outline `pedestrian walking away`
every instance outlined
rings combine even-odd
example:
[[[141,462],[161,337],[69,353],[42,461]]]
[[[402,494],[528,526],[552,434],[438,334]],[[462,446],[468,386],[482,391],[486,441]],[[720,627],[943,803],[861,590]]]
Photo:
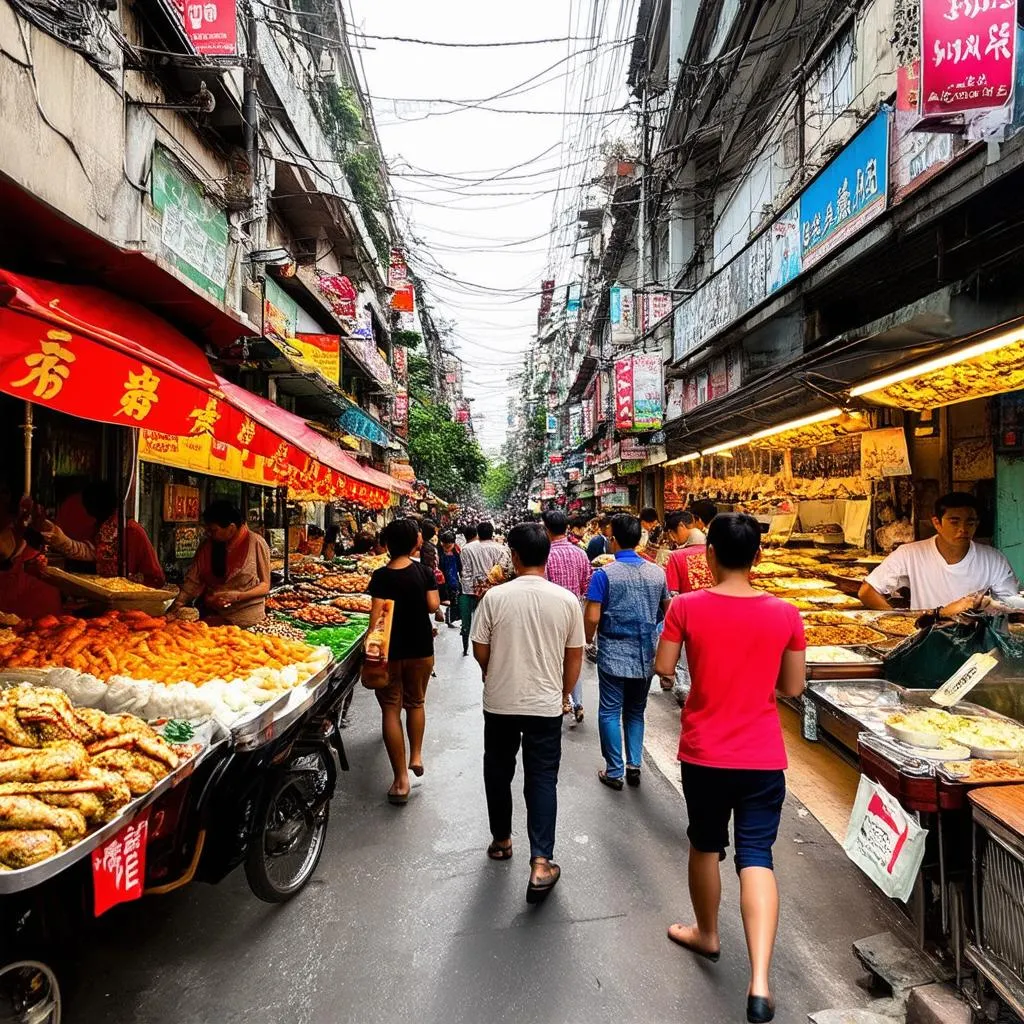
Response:
[[[706,555],[716,586],[676,597],[672,601],[657,655],[657,672],[672,676],[684,643],[691,676],[691,691],[684,708],[678,754],[689,823],[688,881],[696,924],[672,924],[667,932],[672,941],[711,961],[719,960],[720,860],[724,859],[732,819],[741,908],[751,968],[747,999],[747,1020],[756,1024],[772,1020],[776,1009],[768,978],[778,925],[779,903],[772,855],[785,795],[786,755],[775,692],[794,698],[804,692],[806,644],[802,621],[796,608],[749,585],[749,571],[760,557],[760,527],[752,516],[731,513],[715,516],[708,529]]]
[[[704,531],[695,525],[695,514],[690,511],[674,511],[666,517],[665,534],[676,547],[669,556],[665,566],[668,589],[672,596],[713,586],[715,582],[705,558],[706,536]],[[674,677],[659,677],[662,690],[672,690],[681,707],[689,691],[690,681],[685,656],[681,656]],[[717,510],[711,502],[696,502],[695,506],[703,516],[703,521],[710,522]]]
[[[595,558],[605,554],[611,553],[612,521],[610,517],[601,517],[598,523],[598,532],[593,535],[587,544],[586,553],[588,558],[592,563]]]
[[[633,786],[640,785],[646,705],[654,664],[657,626],[668,607],[669,597],[664,569],[639,557],[635,549],[641,538],[640,519],[625,514],[615,516],[611,522],[614,562],[595,570],[589,586],[585,611],[587,642],[598,636],[599,730],[605,768],[598,773],[601,783],[621,791],[624,781]],[[625,736],[625,766],[623,762],[623,732]]]
[[[542,518],[551,543],[545,574],[547,579],[569,591],[582,603],[585,598],[593,570],[583,550],[573,544],[567,534],[570,525],[564,512],[554,509],[544,513]],[[571,714],[576,724],[582,723],[585,715],[582,697],[583,686],[581,677],[563,703],[563,714]]]
[[[440,570],[445,578],[447,602],[445,609],[445,622],[449,629],[455,628],[455,622],[460,619],[461,582],[462,566],[461,554],[456,544],[455,534],[449,530],[440,535],[441,549],[438,557]]]
[[[557,812],[557,784],[561,753],[562,702],[575,684],[581,671],[584,639],[583,618],[578,598],[543,577],[551,543],[541,524],[525,523],[514,526],[507,537],[517,578],[484,594],[477,610],[472,635],[474,655],[483,673],[484,743],[484,781],[491,837],[487,853],[492,860],[507,860],[513,856],[511,787],[521,746],[531,870],[526,901],[537,904],[557,885],[562,869],[553,861]]]
[[[476,526],[476,541],[467,545],[462,552],[462,581],[463,595],[472,598],[462,604],[462,625],[463,655],[468,656],[472,619],[479,599],[488,587],[488,574],[495,565],[508,561],[509,555],[508,549],[494,540],[494,527],[491,522],[483,521]]]
[[[425,725],[425,697],[434,661],[433,630],[430,617],[441,605],[434,572],[411,558],[419,541],[419,528],[413,520],[403,519],[390,523],[381,534],[391,559],[387,565],[373,573],[368,588],[372,600],[370,622],[377,622],[386,600],[395,601],[388,661],[388,685],[375,691],[382,713],[382,735],[395,778],[386,796],[390,803],[400,805],[407,803],[410,792],[409,772],[421,777],[424,772],[422,748]],[[408,761],[402,725],[402,709],[409,742]]]

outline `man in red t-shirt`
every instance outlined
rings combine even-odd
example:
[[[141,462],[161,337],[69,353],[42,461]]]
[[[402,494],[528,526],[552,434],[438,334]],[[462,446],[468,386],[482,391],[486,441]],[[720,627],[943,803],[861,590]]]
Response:
[[[729,819],[733,818],[736,866],[740,877],[742,911],[751,965],[751,982],[748,991],[748,1022],[772,1021],[775,1007],[769,989],[769,971],[778,921],[778,892],[773,871],[772,848],[777,835],[785,793],[786,753],[776,705],[776,692],[795,697],[804,691],[806,642],[801,618],[794,607],[753,588],[748,580],[751,567],[760,557],[760,532],[758,522],[746,514],[716,515],[708,530],[706,556],[715,586],[673,598],[655,661],[657,673],[672,676],[684,644],[691,677],[691,690],[684,709],[678,755],[689,822],[689,887],[697,924],[672,924],[669,939],[710,960],[720,959],[718,917],[721,889],[719,867],[729,840]]]
[[[711,587],[716,585],[705,556],[706,535],[703,530],[696,526],[694,515],[688,511],[675,511],[668,514],[665,529],[666,535],[678,546],[671,553],[665,566],[668,590],[673,596]],[[685,657],[681,657],[674,676],[660,678],[661,689],[665,691],[672,690],[681,707],[685,701],[691,685]],[[717,511],[711,502],[697,503],[706,507],[704,512],[709,523]]]

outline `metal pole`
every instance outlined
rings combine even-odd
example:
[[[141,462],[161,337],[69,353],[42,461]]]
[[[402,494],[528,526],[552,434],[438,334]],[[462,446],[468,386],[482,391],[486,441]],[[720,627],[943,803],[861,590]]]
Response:
[[[117,499],[118,565],[118,575],[122,577],[127,576],[127,537],[125,507],[126,501],[127,481],[125,471],[125,434],[123,429],[116,428],[115,456],[118,479]]]
[[[647,181],[649,164],[648,143],[647,90],[648,82],[645,82],[641,97],[641,137],[640,160],[640,190],[638,220],[638,283],[641,289],[645,288],[648,282],[646,237],[647,229]],[[644,301],[643,294],[640,301]]]
[[[277,493],[277,500],[280,519],[283,523],[284,527],[283,558],[284,562],[283,567],[283,576],[285,585],[290,582],[289,547],[289,527],[287,507],[287,488],[278,488]]]
[[[32,475],[32,437],[34,432],[33,417],[33,407],[31,403],[26,401],[24,405],[24,413],[25,417],[23,425],[24,453],[24,495],[29,495],[32,489],[31,485]]]
[[[258,109],[257,96],[258,64],[257,23],[252,3],[249,3],[246,18],[246,59],[243,80],[243,131],[244,147],[250,162],[254,189],[254,203],[256,198],[258,171]]]

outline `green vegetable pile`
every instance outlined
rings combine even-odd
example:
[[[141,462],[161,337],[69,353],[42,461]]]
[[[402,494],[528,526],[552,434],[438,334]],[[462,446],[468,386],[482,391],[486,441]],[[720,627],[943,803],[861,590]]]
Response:
[[[164,736],[168,742],[175,743],[185,743],[191,741],[194,735],[194,729],[190,722],[183,720],[171,719],[166,724],[163,730]]]
[[[324,627],[310,631],[306,634],[306,641],[311,644],[330,648],[336,660],[340,660],[347,656],[362,640],[368,629],[368,617],[361,617],[342,626]]]

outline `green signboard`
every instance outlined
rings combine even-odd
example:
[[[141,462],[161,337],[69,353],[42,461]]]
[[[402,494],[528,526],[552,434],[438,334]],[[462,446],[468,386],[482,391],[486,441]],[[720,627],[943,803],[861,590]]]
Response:
[[[227,268],[228,221],[225,212],[207,199],[199,185],[174,159],[166,149],[158,145],[154,148],[152,176],[152,201],[161,218],[161,247],[164,255],[182,274],[220,302],[224,302]]]

